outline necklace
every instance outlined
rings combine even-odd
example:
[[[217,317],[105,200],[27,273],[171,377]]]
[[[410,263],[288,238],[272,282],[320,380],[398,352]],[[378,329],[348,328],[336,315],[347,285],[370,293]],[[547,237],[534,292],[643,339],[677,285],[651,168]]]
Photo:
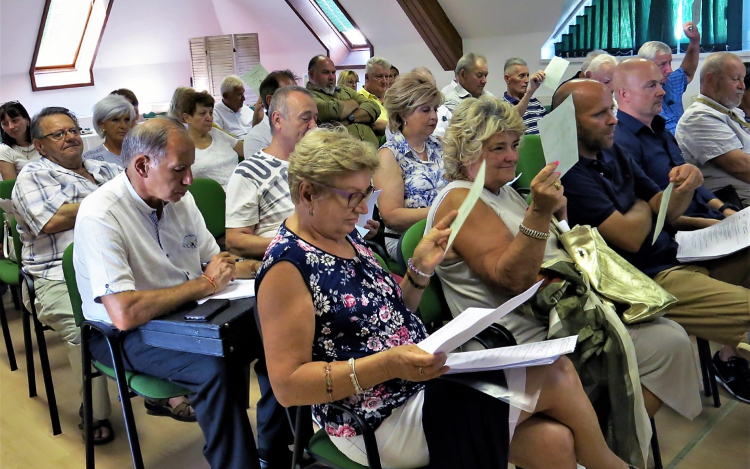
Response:
[[[420,151],[415,148],[410,144],[408,144],[410,149],[416,153],[419,154],[424,153],[426,148],[426,141],[425,141]]]
[[[23,154],[27,156],[34,152],[36,150],[34,146],[32,145],[29,146],[25,148],[19,145],[16,145],[16,146]]]

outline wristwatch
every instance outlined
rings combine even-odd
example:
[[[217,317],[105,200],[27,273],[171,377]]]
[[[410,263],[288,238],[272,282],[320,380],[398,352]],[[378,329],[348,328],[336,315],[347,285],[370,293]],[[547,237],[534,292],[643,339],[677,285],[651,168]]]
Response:
[[[728,202],[726,203],[725,203],[719,208],[719,212],[723,212],[722,213],[727,209],[730,209],[736,212],[739,212],[740,210],[739,208],[732,204]]]
[[[353,113],[349,115],[347,119],[348,119],[349,123],[354,123],[355,118],[354,113]]]

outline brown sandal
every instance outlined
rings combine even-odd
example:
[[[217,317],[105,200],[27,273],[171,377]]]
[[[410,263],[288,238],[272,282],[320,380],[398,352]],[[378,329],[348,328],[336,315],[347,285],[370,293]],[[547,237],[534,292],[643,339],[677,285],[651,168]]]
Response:
[[[107,418],[102,420],[94,420],[92,425],[93,429],[92,432],[94,436],[93,441],[93,445],[103,445],[111,442],[114,440],[115,436],[111,423]],[[81,406],[79,410],[79,414],[81,418],[81,423],[78,425],[85,443],[84,423],[83,418],[83,406]],[[96,437],[96,432],[102,428],[107,429],[109,433],[106,437]]]
[[[196,422],[197,420],[189,401],[184,401],[174,408],[169,405],[169,399],[145,399],[144,404],[148,414],[159,416],[167,416],[182,422]]]

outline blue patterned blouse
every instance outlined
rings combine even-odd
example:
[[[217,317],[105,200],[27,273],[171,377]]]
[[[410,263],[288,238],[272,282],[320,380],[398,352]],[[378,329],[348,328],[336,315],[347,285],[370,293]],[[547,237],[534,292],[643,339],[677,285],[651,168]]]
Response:
[[[354,259],[341,258],[323,251],[303,240],[287,228],[284,222],[268,248],[256,280],[257,291],[267,271],[278,262],[287,261],[294,265],[305,280],[311,295],[315,312],[315,332],[312,355],[314,361],[346,361],[350,358],[361,358],[400,345],[418,343],[427,336],[424,326],[419,318],[407,309],[402,299],[401,289],[389,273],[382,268],[360,236],[354,230],[347,238],[358,254]],[[359,415],[375,430],[399,406],[423,388],[424,384],[394,379],[365,390],[364,394],[346,397],[340,403]],[[313,406],[313,414],[331,436],[350,437],[359,435],[349,416],[324,404]],[[320,386],[325,387],[325,377],[321,375]]]
[[[426,142],[426,146],[428,157],[428,161],[422,161],[409,145],[402,133],[397,131],[392,139],[386,142],[382,147],[391,150],[402,171],[404,182],[404,208],[421,208],[430,207],[437,194],[448,182],[443,178],[444,172],[442,144],[436,137],[430,136]]]

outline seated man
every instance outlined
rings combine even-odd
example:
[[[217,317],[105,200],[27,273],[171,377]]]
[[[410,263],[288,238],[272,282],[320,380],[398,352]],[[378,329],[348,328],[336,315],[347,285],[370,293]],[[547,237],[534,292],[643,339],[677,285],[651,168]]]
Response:
[[[245,381],[241,369],[232,369],[224,358],[188,353],[150,346],[142,342],[137,327],[182,305],[222,290],[232,279],[250,277],[249,266],[244,263],[235,264],[234,257],[221,252],[187,189],[192,182],[191,166],[194,160],[194,145],[182,125],[169,119],[153,119],[139,126],[126,136],[122,155],[127,169],[82,203],[76,222],[74,265],[86,319],[108,323],[124,332],[121,337],[125,368],[173,381],[189,389],[198,422],[206,439],[204,456],[212,468],[260,468],[259,461],[246,409]],[[91,339],[91,354],[98,361],[112,367],[111,355],[106,341],[100,333],[94,332]],[[209,262],[204,273],[201,269],[201,262]]]
[[[683,32],[690,42],[680,67],[674,72],[671,65],[672,57],[670,46],[660,41],[650,41],[643,44],[638,52],[638,57],[647,59],[655,62],[662,74],[662,79],[661,83],[666,93],[664,100],[663,110],[660,115],[666,120],[666,127],[668,131],[674,134],[678,123],[684,112],[683,103],[683,95],[688,85],[692,80],[699,64],[700,44],[700,33],[697,26],[690,22],[683,24]]]
[[[293,152],[296,144],[311,129],[316,127],[318,110],[311,91],[295,85],[281,88],[274,93],[269,106],[269,120],[273,137],[270,146],[250,156],[240,163],[231,176],[227,188],[226,213],[226,247],[232,253],[249,258],[261,259],[279,227],[295,210],[291,199],[287,175],[289,155]]]
[[[33,143],[42,156],[41,160],[27,164],[18,175],[12,194],[22,248],[23,268],[33,277],[36,294],[36,309],[39,320],[59,333],[68,347],[68,358],[77,382],[82,379],[82,361],[80,353],[80,328],[76,325],[62,269],[62,254],[73,239],[73,229],[81,202],[102,184],[116,176],[122,169],[113,163],[82,159],[83,144],[77,119],[69,110],[59,107],[47,107],[34,117],[30,126]],[[114,435],[109,419],[110,407],[106,376],[93,379],[93,394],[95,429],[95,445],[111,442]]]
[[[747,333],[750,328],[750,264],[747,250],[717,260],[686,265],[676,260],[677,243],[666,231],[662,231],[653,245],[652,240],[662,195],[661,190],[620,147],[613,142],[617,121],[612,114],[612,94],[603,84],[590,80],[574,80],[562,86],[555,95],[553,105],[558,105],[572,94],[574,99],[578,132],[579,162],[562,178],[568,203],[568,215],[571,224],[587,224],[597,228],[602,236],[613,249],[679,300],[666,313],[667,317],[679,323],[687,332],[724,345],[712,360],[721,383],[738,399],[750,403],[750,373],[747,360],[750,356]],[[700,171],[692,165],[686,164],[671,168],[669,179],[675,183],[666,218],[668,223],[674,222],[690,204],[694,191],[703,181]]]
[[[349,133],[363,141],[369,142],[379,148],[379,141],[371,127],[380,115],[380,108],[377,104],[347,87],[341,88],[336,85],[336,69],[332,60],[325,56],[319,55],[312,58],[308,65],[309,80],[306,86],[313,94],[318,110],[318,123],[340,123],[345,125]]]
[[[515,106],[524,123],[527,127],[526,134],[539,134],[537,124],[546,114],[546,110],[539,100],[532,96],[545,79],[545,75],[543,71],[538,71],[534,74],[530,76],[528,66],[525,60],[521,58],[511,58],[506,61],[504,67],[504,78],[507,86],[507,90],[504,94],[504,98]]]
[[[261,83],[259,89],[261,103],[263,108],[267,111],[274,93],[280,88],[297,84],[298,77],[290,70],[278,70],[270,73]],[[247,133],[244,138],[244,154],[250,156],[265,148],[271,143],[272,137],[268,114],[264,112],[262,120]]]
[[[231,75],[224,78],[221,83],[220,88],[222,96],[222,100],[215,105],[213,111],[213,118],[214,124],[232,136],[241,140],[253,126],[253,112],[249,107],[244,106],[245,96],[245,90],[244,83],[241,78],[235,75]]]
[[[613,84],[613,75],[618,64],[617,58],[606,53],[604,53],[596,56],[591,62],[581,78],[589,78],[597,81],[603,84],[614,93]]]
[[[729,52],[717,52],[707,57],[701,70],[701,93],[696,100],[687,110],[678,124],[676,135],[677,141],[687,162],[695,164],[703,172],[706,187],[714,192],[730,185],[735,190],[743,206],[750,206],[750,127],[745,120],[745,115],[738,107],[742,100],[745,87],[743,81],[747,71],[739,56]]]
[[[376,136],[380,136],[384,135],[388,124],[388,115],[383,103],[383,98],[386,91],[389,87],[390,63],[382,57],[373,57],[368,60],[365,70],[365,84],[359,92],[359,94],[376,103],[380,109],[380,113],[377,120],[371,126]]]
[[[601,55],[609,55],[605,50],[601,49],[595,49],[586,54],[584,61],[582,62],[580,71],[576,72],[572,77],[562,82],[560,86],[565,83],[572,80],[586,77],[586,73],[589,69],[590,65],[595,58]]]
[[[685,164],[675,138],[666,128],[666,120],[660,115],[665,91],[660,87],[661,74],[655,63],[645,59],[634,58],[626,60],[618,66],[614,74],[614,84],[617,100],[620,104],[614,139],[655,183],[664,191],[669,183],[669,174],[672,168]],[[696,189],[693,199],[683,215],[671,224],[677,230],[690,230],[703,228],[712,225],[736,212],[738,208],[724,203],[703,185]]]
[[[455,71],[456,85],[445,92],[445,97],[444,106],[452,113],[457,105],[463,100],[469,97],[477,98],[483,95],[492,95],[484,89],[487,83],[488,71],[488,66],[486,58],[481,55],[473,53],[467,53],[458,60]]]

